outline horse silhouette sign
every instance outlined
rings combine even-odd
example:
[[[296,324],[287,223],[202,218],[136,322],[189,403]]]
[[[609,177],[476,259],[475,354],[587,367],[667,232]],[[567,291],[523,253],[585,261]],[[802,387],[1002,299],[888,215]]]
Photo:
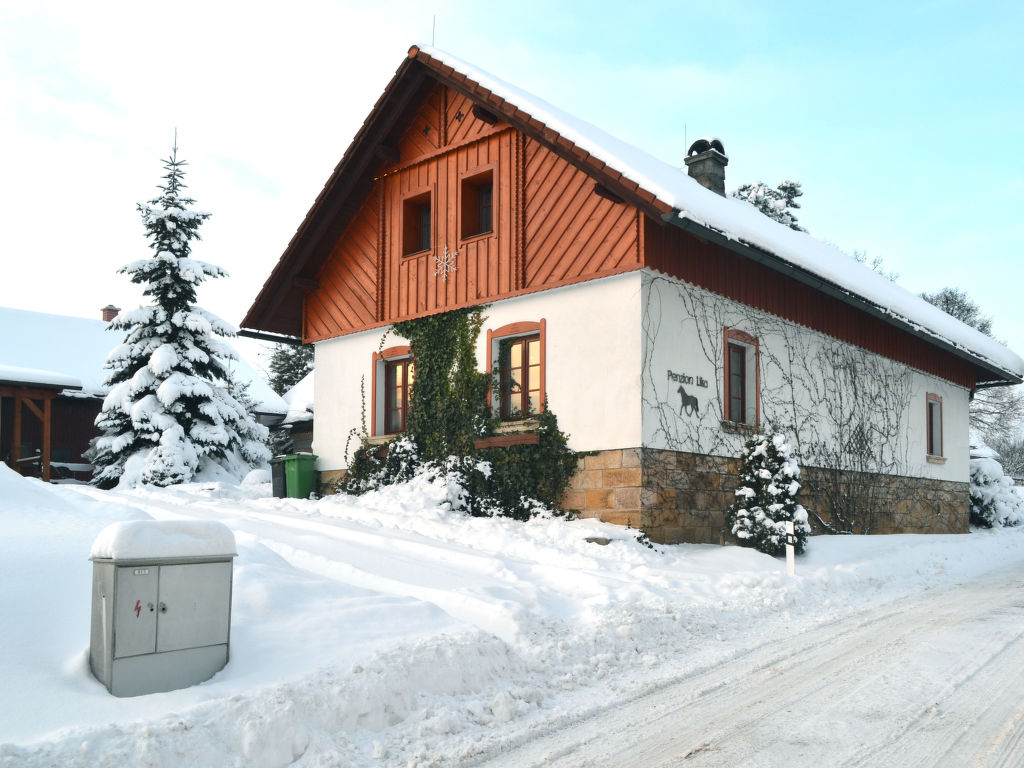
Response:
[[[690,416],[699,414],[699,403],[696,395],[689,394],[685,389],[685,385],[689,385],[701,388],[708,388],[708,380],[702,377],[690,375],[683,373],[678,373],[668,370],[667,377],[670,382],[679,384],[677,391],[681,399],[679,412],[681,416],[683,415]]]

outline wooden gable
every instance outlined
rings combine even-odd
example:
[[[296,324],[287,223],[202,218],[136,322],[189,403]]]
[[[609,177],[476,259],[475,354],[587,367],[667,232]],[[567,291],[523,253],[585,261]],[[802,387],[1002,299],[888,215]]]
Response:
[[[595,179],[531,137],[503,122],[452,87],[435,83],[397,136],[396,155],[380,162],[369,191],[334,243],[316,275],[316,286],[306,294],[303,312],[303,340],[317,341],[409,318],[490,301],[638,268],[641,262],[639,235],[642,217],[635,207],[601,194]],[[486,232],[468,226],[467,198],[476,184],[489,189],[491,225]],[[416,208],[429,207],[429,247],[410,242],[408,232]]]

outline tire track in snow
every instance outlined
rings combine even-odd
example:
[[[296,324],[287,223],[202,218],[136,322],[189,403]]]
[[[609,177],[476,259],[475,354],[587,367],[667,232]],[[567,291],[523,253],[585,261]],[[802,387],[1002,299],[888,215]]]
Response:
[[[817,627],[783,641],[784,649],[770,643],[634,701],[607,707],[604,712],[484,763],[489,766],[608,766],[652,768],[658,766],[897,765],[1021,765],[1024,716],[1018,697],[1024,681],[1024,636],[1017,573],[1004,573],[979,582],[925,594],[911,602],[870,611]]]

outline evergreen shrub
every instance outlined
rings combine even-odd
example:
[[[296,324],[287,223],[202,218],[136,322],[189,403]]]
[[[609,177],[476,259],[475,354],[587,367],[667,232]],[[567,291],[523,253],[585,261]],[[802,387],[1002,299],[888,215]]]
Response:
[[[760,436],[747,442],[743,454],[738,487],[735,492],[736,499],[727,511],[727,527],[743,546],[748,546],[770,555],[785,554],[787,521],[794,522],[795,551],[802,554],[811,531],[806,510],[795,499],[801,485],[798,481],[800,470],[789,446],[781,434],[769,436]]]

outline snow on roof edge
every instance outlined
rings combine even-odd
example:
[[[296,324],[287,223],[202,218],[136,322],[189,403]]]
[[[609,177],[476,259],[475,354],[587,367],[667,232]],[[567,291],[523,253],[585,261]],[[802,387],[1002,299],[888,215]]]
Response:
[[[461,73],[541,122],[678,211],[678,216],[720,233],[724,238],[757,248],[832,283],[924,334],[945,342],[1004,373],[1024,380],[1024,359],[999,342],[960,321],[846,255],[838,249],[770,219],[745,201],[721,196],[701,186],[685,172],[527,92],[451,54],[429,46],[416,46],[420,51]]]

